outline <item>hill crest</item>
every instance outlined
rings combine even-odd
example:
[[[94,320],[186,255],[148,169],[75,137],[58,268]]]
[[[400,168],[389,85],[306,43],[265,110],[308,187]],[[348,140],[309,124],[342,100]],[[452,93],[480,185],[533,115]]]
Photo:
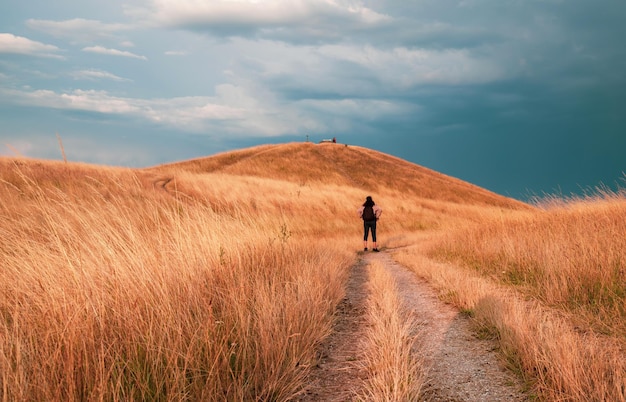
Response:
[[[474,204],[496,206],[511,209],[528,209],[529,205],[517,200],[503,196],[467,182],[435,171],[388,154],[359,146],[328,143],[294,143],[262,145],[218,154],[211,156],[161,165],[150,168],[151,171],[174,174],[181,171],[198,174],[219,173],[243,176],[252,176],[284,180],[304,185],[311,182],[359,188],[369,193],[378,193],[382,191],[392,191],[409,196],[465,204]]]

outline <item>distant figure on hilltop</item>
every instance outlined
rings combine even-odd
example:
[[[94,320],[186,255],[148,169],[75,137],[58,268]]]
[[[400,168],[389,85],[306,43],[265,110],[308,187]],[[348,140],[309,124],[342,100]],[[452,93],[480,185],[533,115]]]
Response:
[[[365,201],[363,205],[359,208],[357,212],[360,218],[362,218],[364,223],[364,251],[368,251],[368,236],[370,229],[372,234],[373,250],[375,252],[379,252],[377,247],[376,232],[376,223],[382,213],[382,209],[376,205],[371,196],[367,196]]]

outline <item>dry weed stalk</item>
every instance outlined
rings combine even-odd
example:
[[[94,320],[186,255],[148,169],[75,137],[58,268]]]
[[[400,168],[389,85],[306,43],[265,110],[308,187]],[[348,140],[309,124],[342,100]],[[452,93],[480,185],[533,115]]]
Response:
[[[67,163],[67,159],[65,151],[62,140],[60,136],[57,131],[56,135],[60,148],[64,162]]]

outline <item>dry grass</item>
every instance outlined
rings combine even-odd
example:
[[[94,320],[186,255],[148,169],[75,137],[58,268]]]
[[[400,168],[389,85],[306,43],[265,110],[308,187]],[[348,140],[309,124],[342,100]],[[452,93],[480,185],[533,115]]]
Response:
[[[425,278],[438,289],[443,299],[454,304],[473,317],[474,328],[478,336],[498,339],[500,347],[500,352],[510,368],[526,380],[530,394],[547,401],[624,401],[626,364],[623,358],[624,352],[616,339],[588,332],[582,332],[560,313],[542,305],[534,299],[524,301],[514,290],[498,284],[474,271],[462,268],[455,264],[437,262],[425,256],[425,251],[433,247],[432,241],[422,239],[421,244],[402,249],[394,254],[397,260]]]
[[[600,401],[623,401],[626,397],[626,326],[626,270],[626,226],[623,218],[626,212],[626,201],[616,193],[552,204],[543,209],[500,216],[483,215],[484,222],[476,225],[466,225],[439,235],[421,239],[422,248],[414,247],[395,254],[399,261],[419,272],[439,288],[443,297],[475,316],[478,332],[484,336],[494,336],[499,339],[503,355],[520,374],[525,377],[536,394],[545,400]],[[437,263],[422,255],[426,254],[449,263]],[[403,241],[410,244],[419,242],[413,239]]]
[[[320,183],[344,187],[349,187],[376,194],[395,193],[409,195],[413,203],[417,200],[443,201],[457,205],[497,207],[507,209],[531,209],[528,205],[490,192],[484,189],[400,159],[358,146],[335,144],[292,143],[275,146],[267,145],[219,155],[157,167],[152,170],[160,173],[183,170],[195,173],[223,173],[244,176],[253,176],[284,180],[303,185],[316,185]]]
[[[380,262],[374,262],[369,267],[369,286],[370,296],[367,315],[370,328],[365,339],[367,345],[364,362],[367,367],[369,374],[362,396],[364,400],[373,401],[413,401],[419,398],[424,378],[420,361],[411,351],[417,339],[416,327],[409,315],[402,311],[401,302],[398,296],[395,283],[390,273],[386,271]]]
[[[145,187],[140,176],[128,170],[74,166],[75,182],[55,177],[56,165],[43,163],[40,167],[25,166],[3,171],[0,260],[3,286],[0,295],[0,366],[3,400],[284,400],[298,392],[315,354],[315,345],[329,332],[335,304],[341,299],[347,270],[354,258],[343,241],[320,239],[314,242],[292,233],[290,224],[304,229],[314,224],[308,216],[301,220],[280,219],[279,206],[258,208],[253,215],[247,208],[234,209],[231,213],[219,213],[208,205],[174,198],[168,194]],[[235,187],[213,176],[212,184]],[[256,186],[256,193],[261,199],[268,189]]]
[[[386,212],[379,229],[380,234],[427,229],[473,219],[480,206],[433,200],[433,189],[422,198],[399,190],[391,178],[397,176],[404,184],[420,180],[422,184],[445,183],[445,177],[363,149],[290,144],[255,148],[203,160],[143,170],[21,159],[0,159],[0,218],[2,282],[8,284],[0,292],[0,363],[3,400],[248,400],[252,399],[285,400],[298,392],[315,354],[315,346],[329,331],[335,305],[342,296],[347,269],[354,260],[362,230],[354,213],[366,195],[372,195]],[[452,192],[443,198],[455,198],[473,188],[451,179]],[[479,197],[496,205],[508,201],[486,192]],[[376,173],[362,166],[376,163]],[[401,165],[401,176],[393,169]]]
[[[509,365],[525,377],[537,396],[545,400],[624,400],[626,372],[624,354],[626,339],[625,315],[626,201],[615,194],[534,208],[359,146],[289,144],[259,147],[200,160],[142,170],[134,170],[69,163],[0,158],[0,267],[0,353],[0,393],[3,400],[285,400],[297,394],[314,359],[316,345],[330,331],[334,308],[343,295],[344,284],[363,233],[354,211],[368,194],[385,210],[378,230],[384,247],[407,246],[394,253],[397,259],[431,281],[445,299],[474,316],[478,334],[497,337]],[[406,330],[391,298],[381,295],[392,286],[378,268],[372,266],[373,284],[373,327],[369,340],[373,345],[371,394],[392,399],[414,394],[414,367],[406,353]]]
[[[474,267],[484,275],[497,278],[500,282],[510,284],[548,305],[568,313],[582,325],[589,324],[594,331],[618,337],[626,341],[626,219],[626,199],[617,196],[603,199],[585,199],[518,217],[514,219],[494,219],[478,226],[450,236],[438,249],[437,253],[452,259],[457,258],[465,264]],[[460,238],[473,240],[460,242]]]

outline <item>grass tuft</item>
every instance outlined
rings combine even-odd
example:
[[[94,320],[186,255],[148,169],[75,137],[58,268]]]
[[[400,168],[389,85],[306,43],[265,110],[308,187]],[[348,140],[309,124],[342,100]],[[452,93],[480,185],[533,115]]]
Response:
[[[408,314],[404,313],[402,307],[393,278],[380,262],[376,261],[369,265],[369,286],[370,296],[367,315],[370,329],[366,335],[365,342],[367,346],[364,360],[369,372],[362,398],[366,400],[379,401],[405,401],[418,400],[424,381],[424,374],[422,370],[422,363],[412,351],[419,337],[415,324]]]

